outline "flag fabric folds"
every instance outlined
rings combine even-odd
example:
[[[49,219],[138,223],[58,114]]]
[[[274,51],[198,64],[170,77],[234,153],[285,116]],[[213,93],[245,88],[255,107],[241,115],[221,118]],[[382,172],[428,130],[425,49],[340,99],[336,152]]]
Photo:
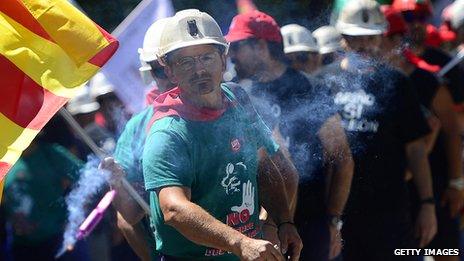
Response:
[[[58,110],[74,95],[77,89],[94,75],[109,59],[118,47],[118,42],[111,36],[73,6],[65,0],[0,0],[0,80],[0,187],[7,172],[28,146],[41,129]]]

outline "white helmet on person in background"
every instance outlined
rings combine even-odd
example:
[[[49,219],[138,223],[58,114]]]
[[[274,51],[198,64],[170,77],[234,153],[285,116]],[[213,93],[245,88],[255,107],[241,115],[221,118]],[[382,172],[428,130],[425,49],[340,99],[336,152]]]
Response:
[[[341,43],[342,37],[335,27],[331,26],[323,26],[313,31],[313,35],[316,39],[317,42],[319,46],[319,53],[321,54],[325,54],[332,53],[338,51],[342,51],[343,49]]]
[[[66,108],[72,115],[85,114],[93,112],[96,112],[100,107],[99,103],[98,103],[94,97],[92,97],[89,86],[86,83],[85,85],[78,88],[76,96],[75,96],[67,103]]]
[[[283,26],[280,30],[283,38],[284,50],[285,54],[297,52],[318,52],[319,50],[316,40],[313,36],[309,30],[304,27],[297,24],[290,24]]]
[[[451,5],[450,6],[450,21],[451,27],[455,30],[459,29],[462,26],[464,26],[464,0],[457,0]]]
[[[157,60],[157,54],[159,50],[160,42],[160,38],[167,21],[170,18],[162,18],[155,21],[148,29],[145,34],[142,48],[138,48],[140,63],[141,61],[141,66],[139,70],[144,83],[148,85],[154,80],[150,72],[151,68],[152,69],[149,63]]]
[[[101,96],[114,92],[114,88],[113,86],[102,72],[98,72],[97,74],[90,79],[89,83],[90,93],[91,97],[95,99]]]
[[[379,4],[373,0],[351,0],[342,9],[337,21],[336,26],[337,30],[343,35],[354,36],[358,36],[381,35],[386,31],[388,24],[380,9]]]
[[[186,9],[178,12],[167,21],[161,36],[158,56],[164,59],[165,55],[171,52],[184,47],[208,44],[215,44],[224,47],[224,51],[226,55],[229,45],[227,41],[226,41],[218,24],[209,14],[200,11],[196,9]]]

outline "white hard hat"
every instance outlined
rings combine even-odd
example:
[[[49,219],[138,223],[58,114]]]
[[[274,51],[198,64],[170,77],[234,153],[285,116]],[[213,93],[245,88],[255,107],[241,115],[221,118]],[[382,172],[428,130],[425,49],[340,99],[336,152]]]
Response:
[[[337,51],[341,51],[343,49],[341,45],[342,36],[341,35],[336,29],[335,27],[331,26],[323,26],[313,31],[313,35],[316,39],[319,46],[319,53],[322,54],[332,53]]]
[[[99,72],[94,76],[92,77],[89,83],[91,97],[96,98],[112,92],[114,91],[113,85],[111,84],[103,73]]]
[[[162,57],[171,52],[178,49],[190,46],[209,44],[215,44],[224,46],[226,54],[229,46],[229,45],[225,39],[219,26],[215,20],[208,14],[195,9],[186,9],[178,12],[171,18],[167,21],[160,39],[160,50],[158,56]]]
[[[450,18],[451,26],[453,29],[457,29],[462,26],[464,25],[464,0],[456,0],[450,7],[451,9],[450,14]]]
[[[341,11],[336,24],[336,27],[339,32],[344,35],[355,36],[380,35],[386,31],[388,24],[377,3],[373,0],[351,0],[345,5]]]
[[[154,22],[148,29],[145,34],[143,43],[143,47],[138,49],[139,55],[139,59],[142,66],[138,68],[143,82],[148,86],[154,79],[150,72],[152,68],[147,62],[157,61],[157,54],[159,50],[160,42],[161,35],[166,23],[169,18],[161,18]]]
[[[146,62],[150,62],[158,59],[156,55],[158,51],[160,44],[160,40],[162,32],[166,23],[169,18],[161,18],[154,22],[148,29],[145,34],[143,43],[143,47],[138,49],[140,56],[140,60]]]
[[[87,85],[85,85],[78,88],[76,96],[71,99],[68,103],[66,107],[66,108],[72,115],[83,114],[89,113],[97,111],[100,107],[99,103],[91,96],[89,88]]]
[[[281,33],[283,37],[284,53],[303,52],[318,52],[318,46],[315,39],[309,30],[304,27],[297,24],[289,24],[281,27]]]

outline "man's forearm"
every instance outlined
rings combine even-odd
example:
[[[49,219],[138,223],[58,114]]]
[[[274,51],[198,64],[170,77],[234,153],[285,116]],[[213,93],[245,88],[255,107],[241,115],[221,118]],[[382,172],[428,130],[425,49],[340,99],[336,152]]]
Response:
[[[116,185],[111,185],[112,189],[116,189],[117,193],[112,203],[114,208],[118,211],[125,221],[132,225],[136,224],[142,219],[145,214],[143,210],[139,205],[120,183]]]
[[[443,130],[444,134],[444,139],[449,168],[448,169],[448,177],[451,179],[460,178],[462,175],[462,164],[461,159],[462,155],[461,146],[461,139],[459,133],[457,122],[454,121],[456,119],[453,119],[453,123],[452,126],[444,126]]]
[[[155,251],[155,245],[149,246],[147,239],[147,234],[152,232],[148,230],[143,225],[141,221],[134,225],[131,225],[125,221],[123,217],[118,212],[117,219],[117,223],[118,227],[126,239],[128,243],[137,255],[142,261],[147,261],[151,260],[151,252]]]
[[[329,186],[328,192],[328,199],[327,210],[328,214],[332,215],[341,216],[342,214],[349,196],[353,174],[353,170],[354,164],[351,158],[351,155],[345,155],[340,158],[332,167],[332,173]]]
[[[268,214],[277,225],[279,223],[293,221],[293,213],[291,209],[292,201],[288,199],[287,189],[284,184],[287,182],[292,184],[288,187],[297,187],[297,180],[290,180],[284,181],[282,175],[277,168],[272,160],[266,155],[261,158],[259,163],[260,167],[260,172],[258,176],[258,180],[261,203],[268,213]],[[296,191],[291,191],[290,194],[296,194]],[[296,198],[296,195],[292,196]]]
[[[408,163],[409,168],[412,173],[414,182],[416,186],[420,199],[425,199],[433,197],[432,181],[430,168],[424,143],[422,139],[419,139],[408,144],[406,149],[407,153]]]
[[[231,252],[237,254],[239,244],[246,236],[237,231],[216,219],[199,206],[191,202],[187,202],[187,201],[170,208],[168,211],[163,211],[166,224],[170,225],[180,232],[184,236],[191,241],[197,244],[206,246]]]

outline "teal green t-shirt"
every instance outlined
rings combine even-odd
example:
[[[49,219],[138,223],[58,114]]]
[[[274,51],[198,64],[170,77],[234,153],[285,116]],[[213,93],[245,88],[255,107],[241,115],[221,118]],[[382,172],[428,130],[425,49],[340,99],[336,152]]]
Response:
[[[236,256],[220,250],[198,245],[188,240],[172,227],[165,224],[155,190],[167,186],[183,186],[191,188],[191,201],[204,209],[213,216],[224,223],[249,236],[255,238],[260,236],[258,229],[258,218],[260,207],[258,201],[257,174],[258,148],[265,147],[270,154],[275,153],[278,147],[271,137],[271,133],[259,116],[253,117],[239,104],[227,109],[222,116],[213,121],[193,121],[174,116],[165,117],[156,121],[151,128],[146,141],[143,157],[143,169],[146,189],[150,191],[150,202],[155,229],[155,234],[157,249],[161,254],[192,260],[238,260]],[[223,92],[228,99],[234,102],[234,96],[223,84]]]
[[[69,189],[73,182],[77,180],[78,176],[78,172],[83,163],[75,157],[63,147],[56,144],[52,144],[36,141],[21,157],[7,174],[6,178],[4,199],[3,204],[6,214],[6,219],[14,224],[20,220],[26,224],[29,229],[22,231],[13,230],[13,239],[15,244],[28,246],[44,242],[58,236],[63,231],[67,215],[65,200],[65,194]]]
[[[121,135],[118,140],[114,154],[115,159],[122,167],[125,171],[127,176],[126,177],[136,188],[140,192],[144,193],[144,185],[142,169],[142,163],[143,150],[147,133],[147,127],[153,115],[153,106],[149,106],[131,118],[127,123]],[[148,200],[147,196],[146,200]]]

